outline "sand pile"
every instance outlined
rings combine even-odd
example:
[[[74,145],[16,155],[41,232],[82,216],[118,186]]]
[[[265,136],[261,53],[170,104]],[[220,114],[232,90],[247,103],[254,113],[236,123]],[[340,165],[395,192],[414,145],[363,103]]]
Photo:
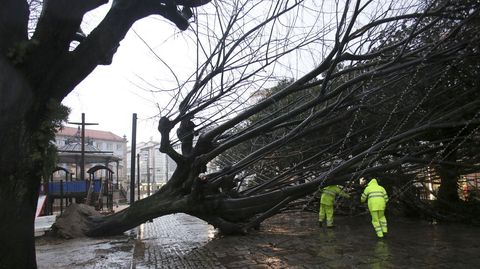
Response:
[[[68,207],[66,209],[61,216],[57,217],[56,223],[52,227],[53,231],[59,236],[67,239],[71,238],[84,237],[88,229],[89,217],[94,216],[101,216],[101,214],[92,207],[84,204],[77,204],[73,203]]]

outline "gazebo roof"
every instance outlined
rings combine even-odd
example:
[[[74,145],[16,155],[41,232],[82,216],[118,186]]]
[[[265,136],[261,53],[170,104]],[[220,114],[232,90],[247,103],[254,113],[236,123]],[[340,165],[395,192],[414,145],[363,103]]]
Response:
[[[110,151],[101,151],[93,145],[86,143],[85,146],[85,163],[107,163],[111,162],[120,161],[122,158],[116,156]],[[65,145],[58,149],[58,163],[79,163],[81,156],[81,143],[77,142],[72,142]]]
[[[81,144],[82,143],[74,141],[76,142],[71,142],[65,145],[58,149],[59,152],[74,151],[81,151]],[[85,152],[101,152],[99,149],[91,144],[87,143],[85,143]]]
[[[91,153],[85,153],[85,163],[108,163],[112,162],[119,161],[122,159],[118,157],[111,154]],[[58,154],[58,163],[78,163],[80,160],[80,153],[78,153],[62,152]]]

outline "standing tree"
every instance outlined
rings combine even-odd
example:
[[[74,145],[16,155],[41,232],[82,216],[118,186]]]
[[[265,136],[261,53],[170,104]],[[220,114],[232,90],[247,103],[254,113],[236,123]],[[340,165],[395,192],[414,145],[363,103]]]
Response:
[[[168,154],[178,165],[169,182],[151,196],[136,202],[127,209],[109,216],[86,217],[83,232],[91,236],[119,234],[152,218],[181,211],[204,220],[227,233],[244,232],[281,210],[291,202],[314,192],[323,183],[347,182],[364,175],[395,170],[414,171],[417,164],[439,165],[451,162],[441,157],[447,146],[454,145],[459,160],[467,141],[478,134],[479,119],[478,76],[455,84],[451,87],[449,77],[468,60],[470,65],[478,67],[479,49],[478,20],[480,7],[477,1],[344,1],[257,1],[213,1],[213,15],[206,9],[198,10],[198,20],[192,30],[198,51],[197,70],[176,89],[174,99],[162,112],[158,128],[161,135],[161,151]],[[34,209],[40,177],[55,120],[62,117],[58,102],[99,64],[109,63],[118,44],[135,20],[153,14],[159,14],[174,22],[181,29],[187,29],[190,8],[204,5],[207,1],[139,1],[117,0],[101,23],[74,48],[69,48],[84,14],[104,2],[78,1],[73,9],[71,1],[53,0],[46,1],[32,38],[28,38],[26,32],[28,8],[25,3],[7,0],[8,12],[1,15],[1,25],[17,21],[16,27],[1,27],[2,70],[8,71],[8,76],[1,79],[2,104],[1,137],[9,147],[1,153],[1,182],[2,216],[9,222],[3,222],[2,237],[9,249],[1,252],[2,267],[35,267],[32,229]],[[270,175],[262,177],[246,188],[232,193],[224,189],[258,162],[313,134],[319,138],[314,152]],[[207,164],[229,150],[246,145],[265,135],[270,135],[268,142],[231,161],[221,171],[209,174],[206,182],[198,180],[198,174],[205,171]],[[260,101],[254,93],[269,88],[286,75],[296,78]],[[427,134],[445,129],[454,130],[440,139],[427,139]],[[461,162],[464,167],[478,170],[478,154],[472,163]],[[459,92],[452,103],[444,96],[453,91]],[[261,114],[277,103],[285,104],[270,113]],[[428,35],[429,30],[443,28],[439,35]],[[180,143],[181,153],[174,149],[174,143]],[[14,233],[21,234],[20,238],[5,236]],[[250,119],[261,117],[252,125]],[[171,132],[177,127],[176,139]],[[24,259],[26,248],[30,259]],[[178,12],[177,5],[185,7]]]

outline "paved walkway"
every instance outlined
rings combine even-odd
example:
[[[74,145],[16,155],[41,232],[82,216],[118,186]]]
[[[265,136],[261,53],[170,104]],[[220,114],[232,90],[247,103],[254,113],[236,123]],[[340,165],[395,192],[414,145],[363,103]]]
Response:
[[[288,268],[478,268],[480,263],[480,228],[462,225],[434,225],[423,222],[400,220],[390,220],[390,235],[381,241],[376,238],[367,216],[351,217],[336,217],[337,226],[333,229],[320,228],[316,227],[316,214],[304,212],[287,214],[270,219],[260,229],[247,236],[235,236],[223,237],[216,235],[214,229],[202,222],[183,213],[160,218],[151,223],[146,223],[140,231],[139,238],[135,246],[133,268]]]
[[[210,226],[199,220],[184,214],[176,214],[159,218],[140,226],[135,238],[126,236],[118,237],[50,241],[46,239],[38,239],[37,244],[37,257],[39,268],[134,268],[138,269],[163,268],[199,269],[204,268],[240,268],[244,269],[279,268],[478,268],[480,261],[480,228],[463,225],[434,225],[422,222],[393,219],[389,220],[390,233],[387,239],[377,240],[366,215],[353,218],[349,217],[336,217],[335,221],[337,226],[333,229],[320,228],[316,226],[316,215],[308,212],[281,214],[268,220],[259,229],[246,236],[234,236],[222,237]]]

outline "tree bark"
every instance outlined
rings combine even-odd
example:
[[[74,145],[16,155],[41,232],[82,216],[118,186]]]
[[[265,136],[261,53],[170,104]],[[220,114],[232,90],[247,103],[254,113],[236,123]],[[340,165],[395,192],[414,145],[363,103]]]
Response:
[[[183,212],[187,209],[188,202],[188,198],[169,191],[168,189],[162,187],[162,190],[148,197],[136,202],[128,208],[110,216],[103,216],[90,218],[90,224],[85,235],[92,236],[118,235],[143,223],[151,219],[162,216],[174,213]]]
[[[452,208],[451,206],[456,204],[459,202],[458,187],[458,181],[459,175],[457,171],[457,167],[454,165],[450,165],[444,164],[436,168],[440,176],[441,180],[441,184],[439,188],[438,193],[439,208],[442,210],[451,210]],[[445,160],[451,162],[456,163],[455,152],[454,152],[447,156]]]
[[[457,154],[456,149],[458,144],[455,140],[454,141],[448,142],[444,149],[440,153],[438,159],[445,162],[443,164],[439,164],[436,169],[440,177],[441,183],[439,187],[437,197],[438,201],[437,205],[440,210],[446,212],[452,210],[452,206],[456,205],[459,201],[458,188],[458,180],[459,176],[457,164]],[[446,137],[456,137],[458,131],[454,129],[447,128],[438,133],[439,138]]]
[[[18,45],[22,41],[27,40],[27,31],[28,17],[29,11],[27,1],[23,0],[2,0],[0,3],[1,8],[0,11],[0,55],[6,55],[11,49],[12,45]]]
[[[198,196],[191,192],[185,192],[186,188],[180,189],[171,181],[156,193],[136,202],[131,206],[115,214],[106,216],[84,216],[87,226],[83,235],[90,236],[96,236],[117,235],[129,230],[151,219],[174,213],[185,213],[199,218],[207,222],[225,234],[245,233],[248,228],[253,227],[252,223],[257,223],[266,218],[265,211],[270,216],[282,208],[286,199],[290,201],[306,195],[315,191],[319,182],[310,182],[305,184],[292,186],[262,194],[243,197],[231,197],[210,187],[208,182],[202,185],[204,189],[203,195]],[[58,234],[72,234],[67,230],[70,226],[58,226]],[[186,177],[188,173],[181,173],[177,176]]]
[[[0,246],[0,268],[36,268],[34,236],[34,220],[41,179],[45,175],[45,171],[52,171],[54,163],[54,147],[50,142],[54,137],[55,128],[60,118],[62,119],[67,116],[59,110],[60,104],[54,100],[38,99],[23,74],[11,66],[9,62],[0,56],[0,139],[2,146],[0,153],[0,203],[3,207],[0,211],[0,236],[2,240]]]
[[[8,65],[6,61],[0,57],[0,139],[2,146],[0,153],[0,203],[2,208],[0,212],[0,236],[1,240],[0,249],[0,268],[36,268],[33,225],[40,181],[39,172],[33,159],[31,131],[26,120],[33,98],[30,89],[21,75]]]

